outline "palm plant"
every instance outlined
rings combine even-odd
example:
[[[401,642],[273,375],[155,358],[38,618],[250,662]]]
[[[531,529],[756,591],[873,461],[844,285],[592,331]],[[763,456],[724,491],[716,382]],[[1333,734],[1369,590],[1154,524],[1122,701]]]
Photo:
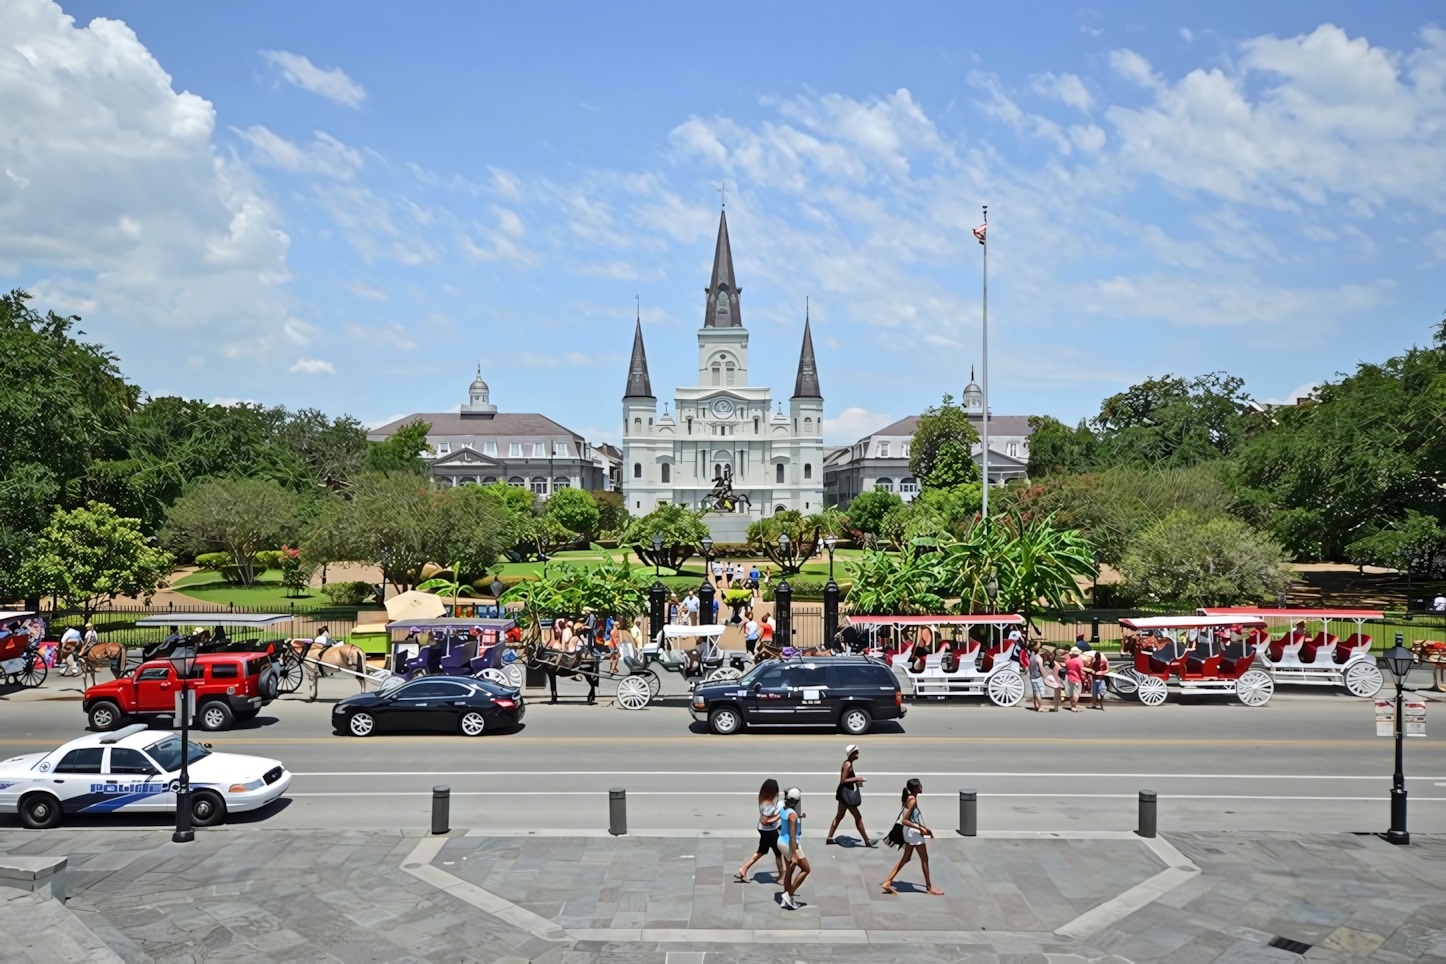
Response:
[[[1055,528],[1055,515],[1027,519],[1016,513],[994,519],[986,526],[976,526],[965,541],[945,548],[943,556],[950,575],[949,588],[959,596],[962,611],[979,611],[987,602],[986,586],[992,576],[998,581],[997,609],[1018,613],[1031,623],[1034,615],[1042,608],[1041,602],[1056,608],[1081,599],[1077,579],[1095,574],[1092,544],[1077,530]]]
[[[852,611],[859,614],[915,614],[945,611],[946,602],[943,594],[948,583],[948,573],[941,565],[941,557],[932,553],[921,553],[912,545],[907,545],[897,554],[874,550],[866,551],[856,560],[845,561],[845,566],[853,582],[846,599]]]
[[[474,589],[461,580],[461,562],[454,562],[450,571],[452,578],[449,579],[439,575],[419,583],[416,587],[417,590],[451,597],[454,611],[457,603],[457,599],[461,596],[473,597],[477,595]]]

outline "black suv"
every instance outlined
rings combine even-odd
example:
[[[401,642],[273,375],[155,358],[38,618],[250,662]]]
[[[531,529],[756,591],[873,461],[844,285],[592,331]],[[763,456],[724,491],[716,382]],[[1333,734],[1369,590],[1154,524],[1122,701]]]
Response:
[[[897,679],[886,663],[860,656],[796,658],[765,661],[739,679],[699,684],[693,694],[690,710],[695,720],[706,721],[714,734],[733,734],[749,725],[836,725],[851,736],[867,733],[876,719],[901,719],[906,713]]]

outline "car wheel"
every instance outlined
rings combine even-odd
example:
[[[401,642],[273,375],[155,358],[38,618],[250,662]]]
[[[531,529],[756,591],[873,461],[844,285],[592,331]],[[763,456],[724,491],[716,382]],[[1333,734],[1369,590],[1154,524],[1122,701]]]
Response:
[[[459,725],[462,735],[470,737],[480,736],[485,732],[486,722],[483,714],[476,711],[469,711],[462,716]]]
[[[107,731],[115,729],[120,725],[124,718],[118,706],[112,701],[104,700],[96,703],[89,712],[89,720],[91,729],[97,731]]]
[[[218,795],[210,791],[202,790],[193,792],[191,796],[191,806],[192,824],[196,827],[208,827],[217,825],[223,822],[226,816],[226,811],[224,803]]]
[[[739,731],[743,725],[743,721],[738,711],[734,707],[724,706],[714,709],[709,715],[709,726],[712,732],[719,735],[730,735]]]
[[[200,729],[207,731],[216,731],[229,729],[235,718],[233,712],[227,704],[214,700],[201,705],[198,714],[198,725]]]
[[[376,728],[376,720],[372,714],[363,711],[354,713],[347,721],[347,730],[353,737],[366,737],[372,735]]]
[[[872,717],[868,710],[860,707],[846,707],[841,715],[839,725],[841,730],[851,736],[859,736],[868,732],[872,724]]]
[[[20,806],[20,814],[23,825],[27,828],[40,830],[53,828],[60,824],[62,813],[60,803],[55,797],[47,793],[33,793],[22,800]]]

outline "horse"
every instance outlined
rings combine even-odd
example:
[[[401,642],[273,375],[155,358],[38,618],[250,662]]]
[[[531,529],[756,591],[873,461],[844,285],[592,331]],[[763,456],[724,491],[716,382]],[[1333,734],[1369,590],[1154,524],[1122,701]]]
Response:
[[[117,642],[98,642],[76,657],[80,670],[83,685],[86,689],[96,684],[98,668],[109,664],[114,679],[126,675],[128,654],[124,645]],[[56,655],[56,663],[70,659],[78,647],[73,643],[60,648]]]
[[[556,621],[551,631],[556,641],[556,646],[543,639],[541,625],[534,618],[532,638],[528,643],[527,654],[528,664],[541,670],[548,678],[552,704],[558,702],[557,679],[558,675],[583,678],[589,685],[588,704],[594,703],[597,683],[599,678],[599,656],[592,645],[590,636],[574,635],[567,620],[560,619]]]
[[[360,647],[347,643],[334,643],[328,646],[319,645],[314,639],[296,638],[287,640],[287,645],[301,658],[304,671],[312,681],[311,694],[307,701],[315,701],[318,695],[319,679],[322,675],[332,676],[335,670],[348,670],[362,675],[358,678],[360,690],[366,692],[366,654]]]

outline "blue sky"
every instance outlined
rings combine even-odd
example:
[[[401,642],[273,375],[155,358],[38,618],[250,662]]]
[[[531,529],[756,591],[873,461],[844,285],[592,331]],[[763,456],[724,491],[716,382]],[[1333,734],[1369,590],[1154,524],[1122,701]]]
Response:
[[[727,181],[733,248],[752,345],[751,379],[787,397],[809,297],[832,442],[844,442],[961,389],[980,354],[980,249],[968,233],[990,204],[992,408],[1002,414],[1092,415],[1101,398],[1149,375],[1232,371],[1258,399],[1288,399],[1298,388],[1425,340],[1446,305],[1446,36],[1427,4],[872,4],[584,5],[88,2],[10,0],[0,15],[0,284],[30,288],[43,304],[77,312],[148,392],[317,406],[372,421],[459,404],[478,359],[502,410],[543,412],[596,440],[616,438],[636,295],[640,300],[655,391],[691,381],[722,183]]]

